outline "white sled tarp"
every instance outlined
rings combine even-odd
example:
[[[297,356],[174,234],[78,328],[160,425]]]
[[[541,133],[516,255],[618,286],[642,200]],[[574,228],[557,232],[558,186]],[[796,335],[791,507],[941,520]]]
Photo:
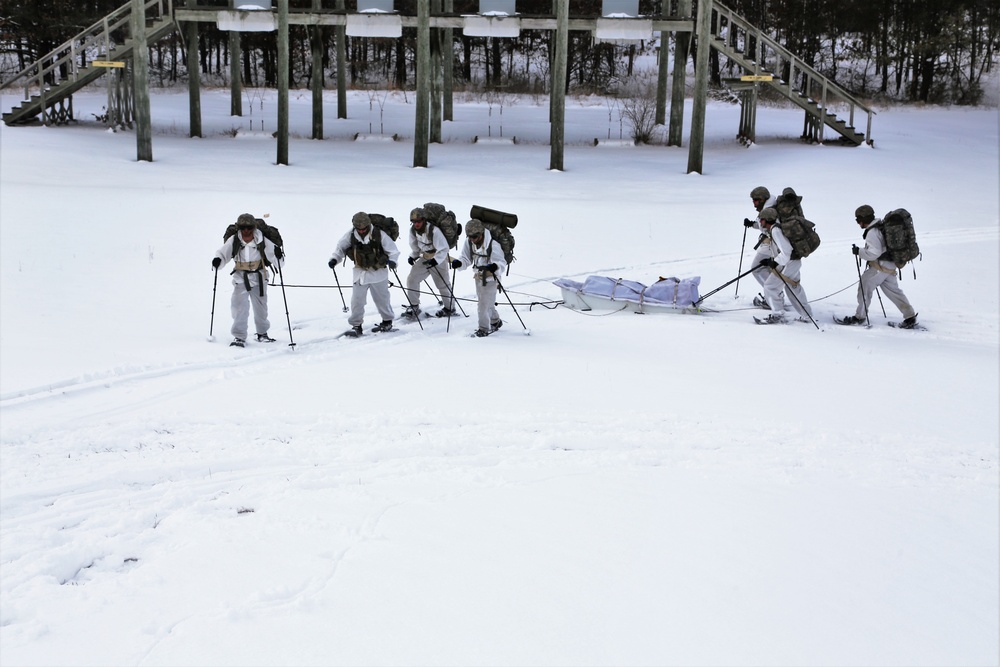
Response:
[[[561,289],[564,303],[568,307],[584,311],[595,310],[625,310],[633,312],[681,312],[692,309],[698,298],[699,277],[680,279],[675,277],[661,278],[650,287],[635,281],[597,276],[589,276],[582,283],[568,279],[559,279],[553,283]]]

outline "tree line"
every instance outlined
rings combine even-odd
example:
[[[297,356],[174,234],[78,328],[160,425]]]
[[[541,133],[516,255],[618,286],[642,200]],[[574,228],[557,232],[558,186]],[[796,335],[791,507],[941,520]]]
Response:
[[[929,103],[976,104],[983,100],[985,82],[990,80],[1000,45],[1000,4],[993,0],[728,0],[727,5],[762,30],[769,33],[805,62],[858,97]],[[455,29],[451,52],[456,89],[542,93],[546,92],[555,34],[542,30],[522,30],[519,38],[466,37]],[[125,0],[0,0],[0,76],[10,76],[123,4]],[[657,41],[625,45],[599,42],[590,33],[570,31],[567,85],[571,92],[604,93],[615,90],[635,74],[639,57],[656,54]],[[346,37],[348,80],[350,87],[411,88],[415,85],[416,29],[404,28],[401,39]],[[289,79],[293,87],[308,87],[313,67],[320,66],[328,83],[335,74],[335,30],[328,26],[318,31],[323,43],[323,62],[313,64],[309,30],[303,26],[291,25]],[[241,34],[241,69],[244,85],[251,87],[275,87],[277,80],[277,46],[274,32]],[[200,75],[206,83],[223,85],[229,75],[229,35],[208,22],[198,26]],[[177,31],[150,48],[151,81],[168,87],[186,78],[186,43]],[[709,68],[714,85],[740,72],[723,55],[712,49]],[[640,15],[676,15],[679,0],[639,0]],[[553,0],[517,0],[517,12],[527,16],[547,16],[553,13]],[[572,0],[571,17],[601,15],[600,0]],[[477,0],[453,0],[450,4],[454,14],[472,14],[479,10]],[[416,0],[396,0],[395,8],[405,14],[416,13]],[[291,11],[311,9],[314,0],[290,0]],[[197,0],[198,6],[228,7],[228,0]],[[331,9],[344,0],[322,0],[322,8]],[[440,12],[445,0],[432,0],[432,11]],[[693,45],[684,57],[693,61],[697,49]],[[673,39],[663,39],[664,46],[673,50]]]

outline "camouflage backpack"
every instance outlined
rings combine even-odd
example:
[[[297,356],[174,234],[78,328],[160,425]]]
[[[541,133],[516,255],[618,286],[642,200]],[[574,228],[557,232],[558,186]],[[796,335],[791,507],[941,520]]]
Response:
[[[796,215],[792,215],[780,220],[778,225],[792,246],[792,252],[791,259],[800,259],[808,256],[818,248],[821,242],[818,234],[815,230],[815,224],[804,218]]]
[[[388,234],[393,241],[397,240],[399,236],[399,224],[391,217],[376,213],[368,213],[370,219],[373,225],[382,231]]]
[[[879,258],[891,260],[898,268],[902,268],[909,262],[915,259],[921,254],[916,239],[911,215],[907,210],[900,208],[892,211],[885,216],[880,224],[885,238],[886,252]]]
[[[450,248],[455,249],[462,232],[462,225],[456,221],[454,212],[445,209],[443,205],[436,203],[425,203],[423,206],[429,217],[429,221],[440,229],[448,242]]]
[[[802,197],[797,195],[792,188],[785,188],[782,193],[776,200],[774,207],[778,214],[779,221],[783,221],[792,216],[804,217],[801,205]]]

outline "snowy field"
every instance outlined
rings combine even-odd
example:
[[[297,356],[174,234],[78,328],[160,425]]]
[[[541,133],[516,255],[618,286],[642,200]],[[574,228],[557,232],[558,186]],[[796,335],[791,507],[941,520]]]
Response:
[[[709,104],[703,175],[686,173],[690,101],[683,148],[593,146],[622,131],[615,111],[599,99],[569,101],[564,172],[549,171],[547,108],[527,98],[503,108],[460,102],[424,169],[413,169],[413,96],[375,100],[352,93],[348,120],[336,120],[334,92],[327,99],[324,141],[310,140],[309,93],[292,92],[289,166],[275,166],[275,91],[261,94],[251,117],[230,118],[227,91],[202,93],[204,138],[189,139],[186,93],[153,94],[153,162],[137,162],[134,132],[108,132],[96,123],[107,97],[99,90],[76,96],[77,126],[0,129],[0,665],[996,665],[1000,660],[1000,395],[1000,178],[997,109],[887,108],[873,121],[874,148],[803,145],[801,111],[760,108],[757,146],[737,143],[738,106]],[[392,334],[336,339],[348,324],[327,260],[355,211],[381,212],[404,222],[411,207],[440,201],[464,222],[474,204],[518,214],[516,260],[504,282],[516,311],[501,297],[502,330],[486,339],[469,338],[475,317],[430,321]],[[654,283],[659,276],[700,277],[703,295],[747,270],[756,238],[742,227],[756,185],[795,188],[824,241],[801,272],[818,323],[754,326],[756,283],[749,276],[705,300],[703,314],[584,313],[560,306],[556,279],[597,275]],[[271,344],[229,348],[229,271],[221,274],[214,299],[211,260],[226,226],[244,212],[269,215],[286,242],[285,290],[270,288]],[[924,257],[901,280],[927,331],[899,331],[892,303],[872,304],[872,329],[836,326],[831,317],[854,313],[857,272],[850,244],[862,241],[852,212],[862,203],[911,211]],[[459,272],[456,293],[473,298],[472,277]],[[380,129],[398,141],[352,140]],[[370,302],[365,329],[379,321]],[[404,297],[390,290],[398,315]]]

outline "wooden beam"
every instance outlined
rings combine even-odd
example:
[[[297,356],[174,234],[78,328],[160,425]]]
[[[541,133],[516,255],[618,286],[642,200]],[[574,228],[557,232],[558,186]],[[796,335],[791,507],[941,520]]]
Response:
[[[277,72],[278,94],[277,125],[277,154],[276,163],[280,165],[289,165],[289,41],[288,0],[277,0],[278,12],[277,47]]]
[[[131,0],[131,35],[133,42],[133,91],[135,106],[137,161],[153,161],[151,138],[151,120],[149,86],[149,61],[146,35],[145,4],[143,0]]]
[[[428,167],[430,82],[431,77],[430,66],[430,0],[417,0],[418,15],[420,19],[417,30],[416,104],[415,115],[414,150],[413,167]]]
[[[695,71],[695,84],[692,115],[692,124],[689,148],[689,156],[687,173],[697,172],[703,174],[703,165],[705,122],[707,107],[708,79],[709,75],[710,29],[713,3],[701,1],[698,7],[696,28],[697,38],[697,59]]]
[[[555,50],[552,68],[552,89],[550,93],[550,170],[563,170],[564,166],[565,118],[565,99],[567,79],[569,12],[569,0],[555,0],[558,20],[558,26],[555,32]]]

